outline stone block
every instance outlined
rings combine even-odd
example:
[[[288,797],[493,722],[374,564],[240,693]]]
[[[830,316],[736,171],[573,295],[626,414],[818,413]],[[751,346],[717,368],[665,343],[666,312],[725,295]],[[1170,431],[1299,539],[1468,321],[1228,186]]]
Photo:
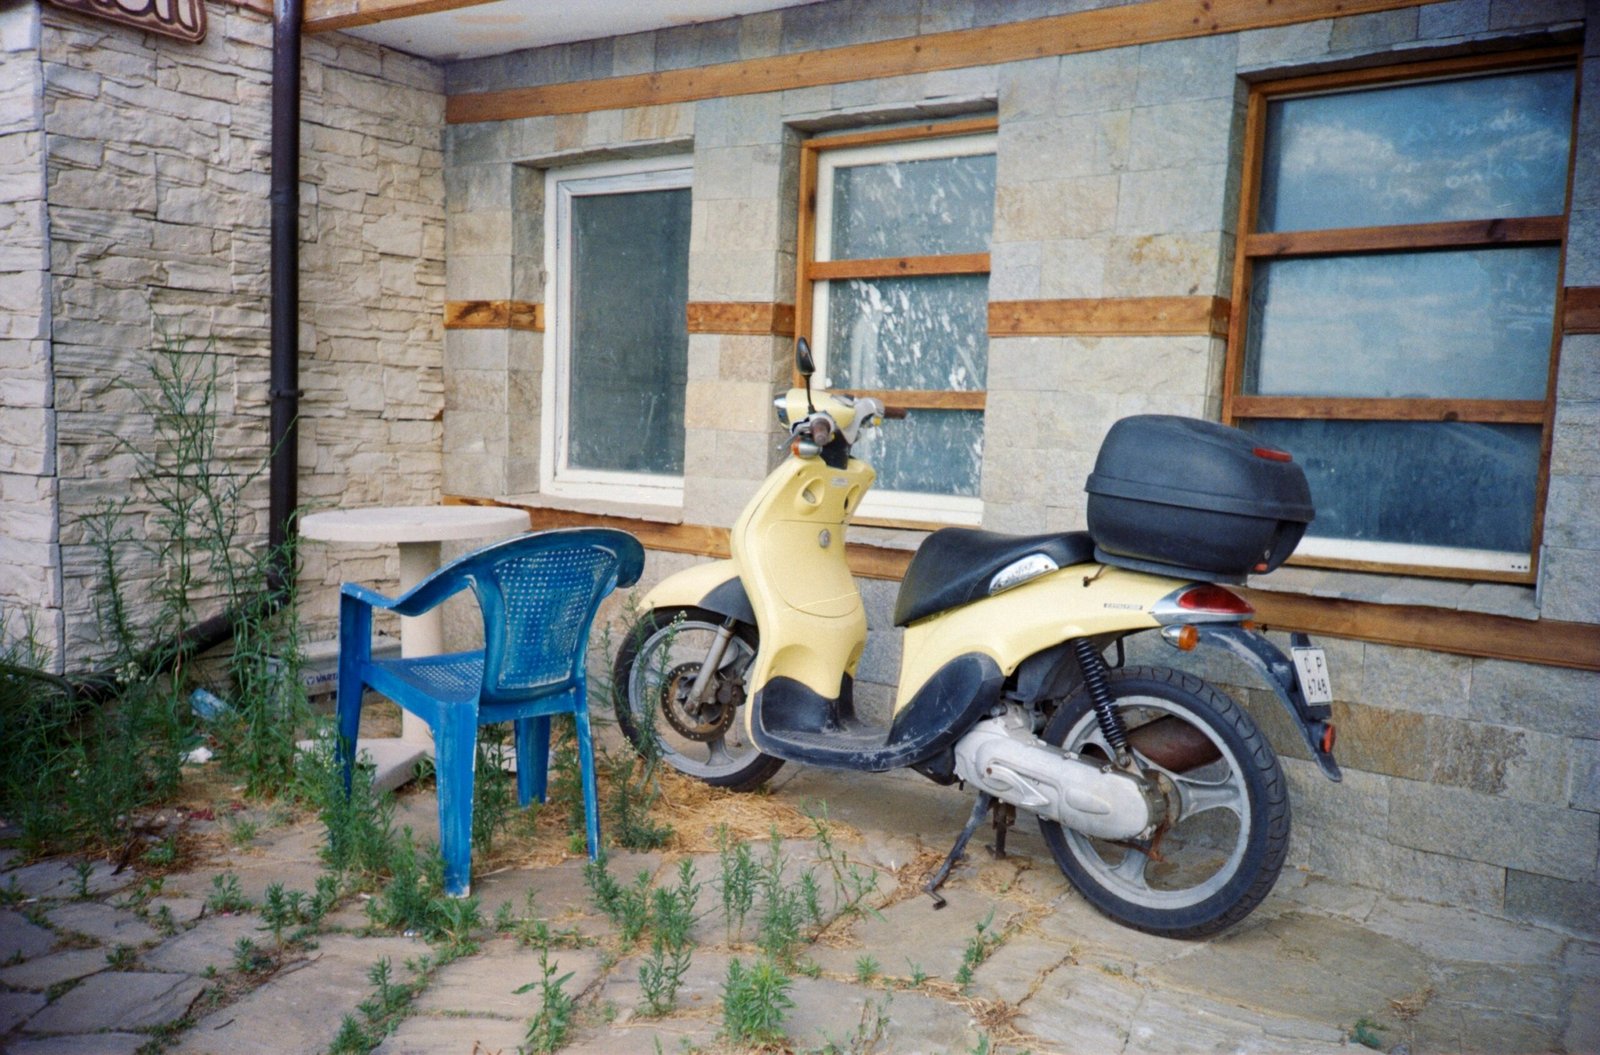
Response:
[[[779,291],[792,281],[792,266],[788,266],[781,255],[775,254],[770,247],[753,251],[713,250],[691,251],[689,262],[689,299],[711,301],[774,301]],[[789,274],[781,279],[778,272],[787,270]]]
[[[1080,239],[1111,232],[1117,208],[1118,178],[1106,175],[1072,180],[1055,180],[996,187],[994,235],[997,241]]]
[[[449,300],[494,300],[509,299],[512,292],[511,258],[508,254],[474,255],[451,253],[446,256],[445,269],[445,298]]]
[[[1235,35],[1227,34],[1141,45],[1138,50],[1138,76],[1135,100],[1140,107],[1207,98],[1231,98],[1234,92],[1237,43]]]
[[[1594,883],[1600,847],[1600,820],[1595,814],[1538,804],[1517,802],[1472,792],[1409,781],[1396,781],[1390,789],[1389,840],[1419,850],[1461,857],[1559,879]]]
[[[1054,84],[1055,112],[1061,114],[1088,113],[1131,108],[1135,105],[1139,88],[1140,67],[1138,50],[1133,49],[1119,49],[1062,56]]]
[[[763,198],[698,200],[694,203],[690,251],[701,253],[727,251],[752,253],[770,252],[777,242],[779,204],[773,197]]]
[[[1561,736],[1594,739],[1600,729],[1600,675],[1594,672],[1528,665],[1495,660],[1476,660],[1473,667],[1470,706],[1471,716],[1482,721],[1530,729]]]
[[[1571,740],[1567,801],[1570,806],[1576,809],[1600,813],[1600,740],[1588,739]]]
[[[1489,29],[1502,29],[1548,25],[1566,22],[1576,22],[1584,19],[1588,11],[1584,0],[1492,0],[1491,7]]]
[[[1447,2],[1430,4],[1419,10],[1418,39],[1431,40],[1481,33],[1488,29],[1490,9],[1490,0],[1451,0]]]
[[[1224,192],[1228,179],[1228,168],[1223,165],[1190,164],[1183,167],[1123,173],[1118,190],[1116,231],[1120,235],[1155,234],[1194,231],[1220,231],[1224,226],[1224,214],[1227,208]]]
[[[183,1017],[204,987],[204,983],[187,975],[144,972],[106,972],[90,978],[32,1017],[25,1026],[25,1031],[34,1033],[91,1032],[102,1030],[135,1030],[159,1026]]]
[[[1557,399],[1565,401],[1600,401],[1600,334],[1569,334],[1564,337],[1557,386]],[[1600,173],[1600,165],[1591,167]],[[1600,103],[1595,108],[1600,112]]]
[[[1367,645],[1362,681],[1357,699],[1367,704],[1395,711],[1465,718],[1471,714],[1470,698],[1473,663],[1469,658],[1417,649],[1402,649],[1376,645]]]
[[[1185,166],[1191,164],[1217,164],[1226,161],[1225,146],[1229,141],[1236,108],[1231,94],[1221,98],[1180,101],[1137,108],[1133,113],[1128,168],[1135,171]]]
[[[1316,58],[1328,53],[1332,26],[1331,19],[1295,23],[1288,26],[1251,30],[1239,34],[1236,56],[1237,67],[1240,71],[1261,69]]]
[[[1600,886],[1592,878],[1586,881],[1571,881],[1513,869],[1506,874],[1505,913],[1510,916],[1569,931],[1591,940],[1600,935]]]
[[[1541,614],[1549,619],[1585,623],[1600,623],[1600,550],[1590,548],[1580,549],[1545,546],[1541,567]]]
[[[1410,8],[1334,19],[1330,39],[1330,50],[1335,53],[1372,50],[1412,41],[1417,38],[1419,25],[1417,9]]]
[[[781,93],[764,93],[753,95],[728,96],[696,102],[693,122],[696,146],[715,147],[775,143],[782,143]]]
[[[1127,165],[1132,118],[1130,112],[1121,110],[1013,122],[1001,127],[998,154],[997,183],[1001,185],[1097,175],[1118,171]]]
[[[1227,253],[1224,234],[1212,232],[1119,236],[1108,239],[1105,246],[1104,295],[1118,297],[1216,294],[1227,279],[1222,265]]]

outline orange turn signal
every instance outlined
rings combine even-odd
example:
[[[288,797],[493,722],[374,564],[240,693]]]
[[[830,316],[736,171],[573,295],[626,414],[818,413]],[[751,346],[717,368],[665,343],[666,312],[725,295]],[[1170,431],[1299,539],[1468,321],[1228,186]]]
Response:
[[[1187,652],[1193,650],[1199,643],[1199,631],[1194,625],[1186,625],[1181,628],[1175,636],[1173,643],[1181,651]]]
[[[1336,730],[1334,725],[1331,723],[1324,723],[1324,731],[1321,742],[1321,751],[1326,754],[1331,754],[1336,741]]]

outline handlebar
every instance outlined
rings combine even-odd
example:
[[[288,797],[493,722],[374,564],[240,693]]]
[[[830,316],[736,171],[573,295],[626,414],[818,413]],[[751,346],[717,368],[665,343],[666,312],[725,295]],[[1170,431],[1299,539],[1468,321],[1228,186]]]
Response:
[[[908,409],[903,407],[884,405],[882,415],[885,419],[893,419],[897,420],[907,418],[908,414]]]

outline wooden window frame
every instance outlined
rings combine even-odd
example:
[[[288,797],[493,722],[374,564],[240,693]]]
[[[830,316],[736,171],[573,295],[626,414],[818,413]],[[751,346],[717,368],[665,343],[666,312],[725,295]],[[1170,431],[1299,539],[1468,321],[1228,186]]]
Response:
[[[570,427],[571,326],[572,270],[570,266],[571,224],[570,201],[578,195],[635,193],[679,189],[693,191],[693,162],[689,155],[666,155],[652,158],[611,160],[548,170],[545,175],[545,268],[551,282],[544,329],[544,360],[540,430],[540,491],[559,497],[623,502],[660,506],[682,506],[685,476],[572,468],[567,465],[567,438]],[[582,184],[599,185],[606,189],[574,193],[572,186]]]
[[[1528,569],[1509,571],[1429,563],[1407,563],[1350,556],[1294,556],[1289,563],[1314,567],[1455,579],[1533,584],[1537,579],[1547,493],[1555,403],[1555,382],[1560,350],[1566,240],[1578,141],[1574,106],[1565,211],[1558,215],[1287,232],[1257,232],[1268,106],[1277,99],[1545,68],[1573,67],[1577,91],[1579,50],[1570,46],[1315,75],[1251,85],[1246,119],[1244,163],[1223,390],[1223,420],[1235,426],[1253,419],[1426,421],[1540,425],[1542,433]],[[1509,245],[1557,247],[1558,267],[1545,399],[1531,400],[1345,398],[1249,395],[1242,392],[1250,295],[1255,262],[1294,258]],[[1345,540],[1328,540],[1338,549]],[[1350,543],[1358,551],[1369,544]]]
[[[990,253],[947,254],[874,259],[816,260],[820,156],[831,151],[918,141],[996,135],[998,118],[982,117],[815,137],[801,143],[800,191],[795,322],[796,335],[814,343],[815,284],[829,280],[990,273]],[[855,519],[861,524],[932,529],[955,524],[975,525],[981,521],[981,500],[929,495],[914,504],[924,507],[908,516],[897,510],[882,516],[871,516],[872,495],[868,497],[868,514]],[[985,390],[894,390],[836,389],[843,394],[881,398],[885,403],[912,409],[983,411],[986,407]]]

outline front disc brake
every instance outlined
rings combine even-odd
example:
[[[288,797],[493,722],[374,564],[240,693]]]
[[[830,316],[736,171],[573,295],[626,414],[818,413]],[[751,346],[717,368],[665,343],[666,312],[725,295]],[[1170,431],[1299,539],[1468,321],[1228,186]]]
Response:
[[[698,661],[681,665],[670,672],[663,685],[660,708],[669,725],[682,736],[701,742],[710,742],[720,737],[731,727],[738,704],[742,701],[742,692],[729,692],[723,678],[714,678],[716,690],[714,700],[702,703],[691,701],[689,696],[700,667]]]

